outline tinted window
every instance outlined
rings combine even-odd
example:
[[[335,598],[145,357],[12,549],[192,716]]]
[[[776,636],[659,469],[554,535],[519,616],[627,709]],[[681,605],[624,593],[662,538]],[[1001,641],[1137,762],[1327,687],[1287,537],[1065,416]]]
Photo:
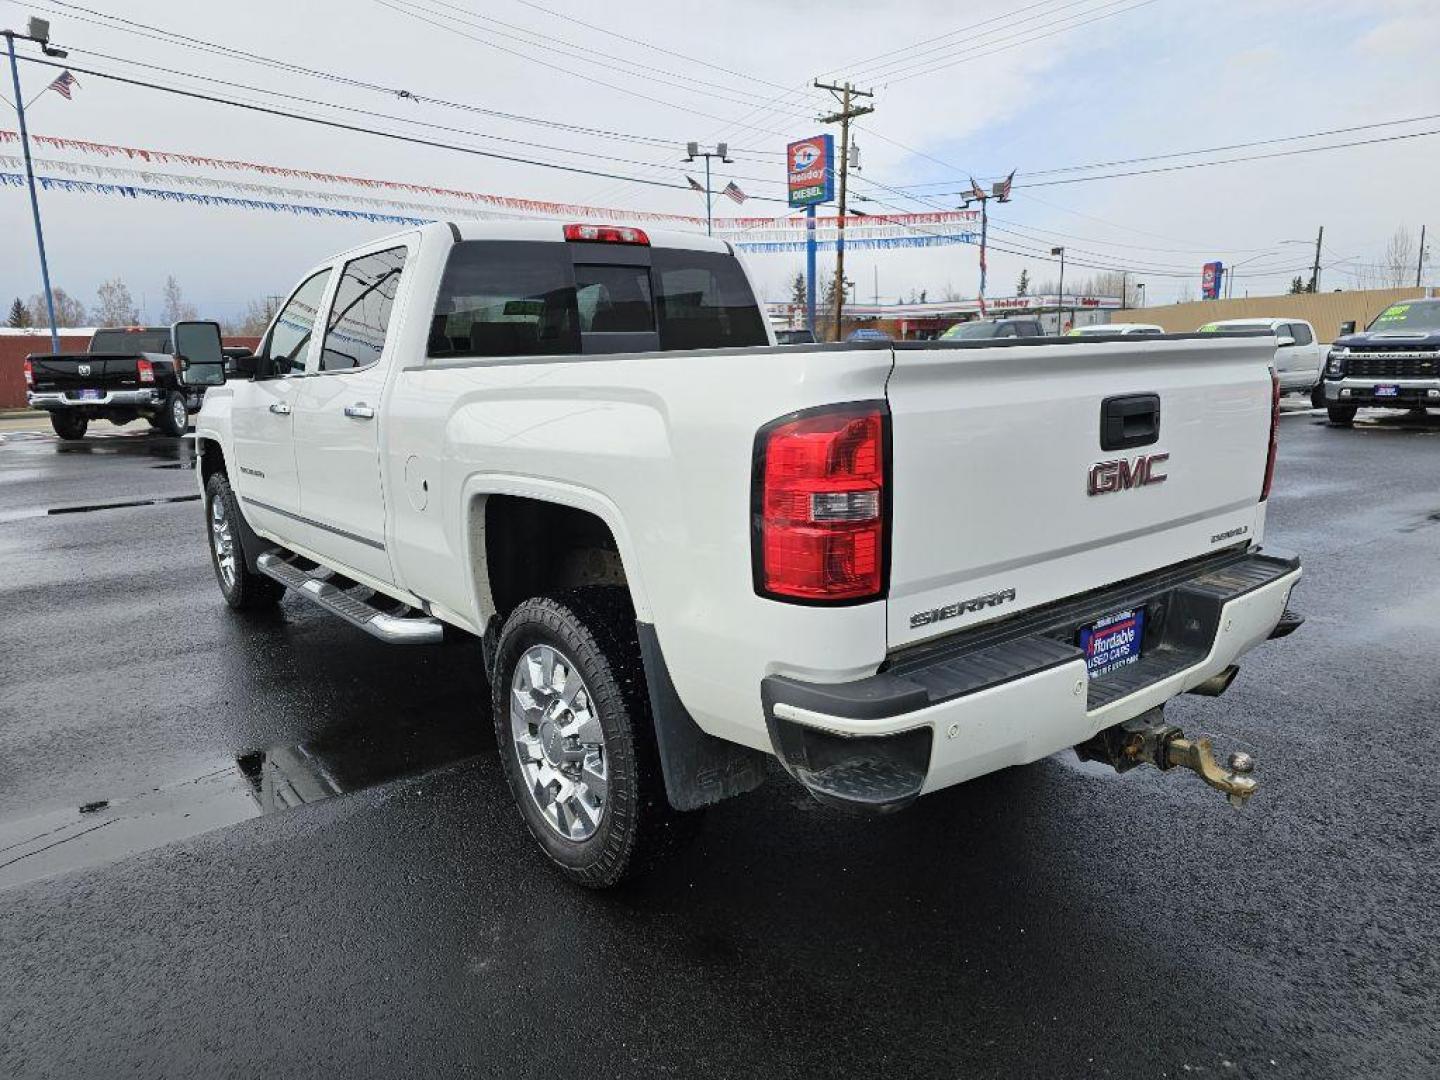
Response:
[[[768,345],[769,341],[762,314],[737,258],[727,254],[657,248],[652,251],[652,274],[656,296],[661,349],[668,350]]]
[[[1147,336],[1158,336],[1163,334],[1163,330],[1152,328],[1137,328],[1126,332],[1129,334]]]
[[[1294,323],[1290,325],[1290,331],[1294,338],[1296,345],[1307,345],[1313,343],[1313,336],[1308,325],[1304,323]]]
[[[1016,332],[1019,337],[1035,337],[1042,336],[1041,328],[1037,322],[1021,322],[1015,324]]]
[[[138,353],[144,352],[159,353],[170,353],[170,335],[168,329],[154,329],[134,330],[110,329],[97,331],[92,339],[89,351],[96,353],[111,352]]]
[[[957,324],[947,329],[941,336],[941,340],[968,340],[987,339],[996,337],[998,324],[984,321],[974,321],[967,323]]]
[[[574,269],[581,332],[610,332],[653,333],[655,329],[655,310],[651,290],[650,272],[645,266],[576,265]]]
[[[282,375],[303,369],[309,344],[318,315],[318,309],[327,285],[331,270],[327,269],[317,273],[302,283],[278,314],[260,354],[267,356],[273,361],[275,375]]]
[[[406,256],[406,248],[399,247],[361,257],[345,265],[330,309],[320,362],[321,370],[331,371],[366,367],[378,362],[383,351],[388,325]]]
[[[429,355],[437,357],[477,357],[579,353],[579,321],[570,252],[566,244],[522,241],[465,241],[452,248],[439,290],[429,338]]]

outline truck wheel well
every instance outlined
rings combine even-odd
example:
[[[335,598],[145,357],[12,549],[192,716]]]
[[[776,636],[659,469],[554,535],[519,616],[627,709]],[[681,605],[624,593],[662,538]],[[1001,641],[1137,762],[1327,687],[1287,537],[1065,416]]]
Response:
[[[208,484],[210,477],[218,473],[225,474],[227,471],[220,445],[212,439],[197,440],[196,445],[199,467],[201,471],[201,488]]]
[[[564,505],[509,495],[491,495],[484,500],[483,519],[486,574],[492,603],[499,619],[503,621],[519,604],[531,597],[554,594],[557,590],[597,585],[628,586],[615,538],[604,521],[592,513]]]

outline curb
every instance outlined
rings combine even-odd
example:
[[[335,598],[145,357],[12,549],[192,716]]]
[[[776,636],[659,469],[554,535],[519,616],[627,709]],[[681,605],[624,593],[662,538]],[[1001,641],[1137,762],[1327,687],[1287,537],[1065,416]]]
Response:
[[[15,408],[11,409],[0,409],[0,420],[17,419],[42,418],[46,416],[45,411],[26,408]]]

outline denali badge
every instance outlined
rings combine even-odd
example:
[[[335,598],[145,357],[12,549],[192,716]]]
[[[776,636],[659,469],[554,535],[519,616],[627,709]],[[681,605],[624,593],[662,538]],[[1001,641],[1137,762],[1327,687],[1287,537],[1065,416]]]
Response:
[[[914,613],[910,617],[910,628],[916,628],[952,618],[988,607],[994,607],[1016,599],[1016,593],[1013,587],[967,600],[950,604],[939,608]]]
[[[79,364],[77,367],[78,374],[82,376],[89,376],[91,373],[91,366],[87,364]]]
[[[1091,496],[1165,482],[1167,475],[1159,470],[1169,458],[1168,452],[1148,455],[1141,455],[1132,461],[1128,459],[1119,459],[1097,463],[1089,470],[1088,493]]]

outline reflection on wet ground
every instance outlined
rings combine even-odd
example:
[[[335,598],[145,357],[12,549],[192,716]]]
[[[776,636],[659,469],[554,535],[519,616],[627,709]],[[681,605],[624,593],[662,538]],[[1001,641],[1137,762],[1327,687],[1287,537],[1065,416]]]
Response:
[[[122,797],[96,798],[78,806],[0,824],[0,890],[88,866],[101,864],[259,816],[288,809],[434,769],[471,757],[481,750],[478,716],[464,712],[411,727],[404,723],[379,731],[341,730],[304,743],[241,753],[173,782]]]

